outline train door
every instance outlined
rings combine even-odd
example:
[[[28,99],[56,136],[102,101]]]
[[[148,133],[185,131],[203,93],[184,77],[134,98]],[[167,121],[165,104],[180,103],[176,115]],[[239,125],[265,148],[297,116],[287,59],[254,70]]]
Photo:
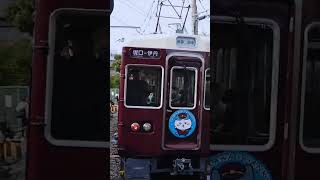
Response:
[[[252,180],[265,179],[283,179],[282,174],[283,169],[282,160],[286,155],[282,153],[283,144],[286,140],[285,131],[286,114],[284,110],[286,103],[285,93],[286,85],[286,67],[288,63],[288,41],[290,25],[290,1],[244,1],[230,2],[215,0],[213,4],[215,8],[211,21],[213,32],[211,36],[212,59],[210,64],[211,74],[211,118],[210,149],[212,154],[210,158],[212,166],[211,179],[248,179]]]
[[[203,57],[196,54],[188,53],[172,53],[167,56],[167,75],[166,77],[167,81],[165,89],[167,102],[165,104],[165,110],[164,141],[163,148],[166,150],[200,150],[201,128],[202,124],[201,119],[201,109],[202,105],[200,100],[202,96],[202,91],[203,65],[204,61]]]
[[[302,65],[300,69],[300,75],[301,81],[294,81],[299,88],[297,88],[300,92],[297,97],[297,109],[300,109],[297,114],[296,118],[291,120],[295,121],[298,120],[297,127],[297,134],[294,136],[296,141],[294,154],[295,160],[295,164],[290,175],[294,180],[313,179],[320,179],[320,174],[318,170],[318,166],[320,159],[320,124],[319,120],[320,116],[319,112],[320,100],[320,21],[320,14],[319,10],[320,2],[316,0],[302,0],[301,33],[301,39],[303,43],[301,45],[301,59],[298,57],[297,63]]]
[[[34,51],[31,101],[31,120],[29,129],[27,151],[27,179],[31,180],[76,179],[108,179],[109,169],[108,155],[109,141],[109,127],[107,118],[108,90],[107,79],[108,75],[107,66],[108,42],[107,38],[108,18],[109,12],[105,9],[60,8],[52,12],[50,17],[43,14],[36,17],[41,20],[36,26],[35,40],[37,44],[39,40],[45,42],[46,36],[39,35],[48,34],[49,53]],[[99,2],[92,1],[86,5],[82,2],[84,8],[95,3],[97,7]],[[48,28],[39,25],[45,25],[45,19],[50,33],[45,32]],[[42,13],[48,11],[40,8]],[[47,61],[47,66],[41,64]],[[63,5],[69,4],[64,0]],[[39,48],[39,44],[34,47]]]

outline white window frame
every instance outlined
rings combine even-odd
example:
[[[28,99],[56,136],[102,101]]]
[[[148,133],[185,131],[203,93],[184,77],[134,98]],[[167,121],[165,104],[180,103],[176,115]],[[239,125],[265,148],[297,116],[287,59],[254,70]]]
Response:
[[[139,64],[127,64],[125,67],[125,77],[124,94],[124,106],[127,108],[145,109],[161,109],[163,105],[163,95],[164,77],[164,70],[163,66],[159,65],[140,64]],[[143,67],[151,67],[160,68],[161,70],[161,85],[160,89],[161,89],[160,101],[160,105],[156,107],[148,106],[137,106],[127,105],[126,99],[127,89],[127,84],[128,70],[128,66]]]
[[[73,8],[61,8],[57,9],[51,13],[49,23],[49,30],[48,35],[49,41],[49,50],[47,63],[46,86],[45,109],[45,121],[44,119],[45,125],[44,134],[47,141],[52,144],[56,146],[79,147],[103,148],[110,148],[110,141],[95,141],[79,140],[61,139],[57,139],[53,137],[51,133],[52,101],[53,74],[54,70],[54,65],[55,45],[56,25],[56,21],[59,16],[65,14],[73,14],[76,16],[80,14],[87,15],[106,15],[106,18],[110,14],[110,10],[87,9]]]
[[[203,95],[204,93],[203,98],[203,108],[208,111],[210,111],[210,108],[212,107],[207,108],[205,105],[206,99],[206,89],[207,87],[206,78],[209,77],[211,78],[210,72],[208,77],[207,72],[210,71],[210,68],[207,68],[205,71],[205,75],[204,78],[205,76],[203,83],[204,81],[204,89],[203,93],[204,91]]]
[[[272,67],[271,97],[270,108],[270,117],[269,140],[267,144],[261,145],[236,145],[214,144],[210,144],[210,150],[215,151],[242,151],[257,152],[266,151],[272,148],[276,140],[276,133],[277,111],[278,84],[279,63],[280,45],[280,28],[278,24],[274,20],[270,19],[260,18],[252,18],[244,17],[243,19],[245,23],[252,25],[262,25],[262,24],[267,26],[273,30],[273,44]],[[211,21],[216,22],[231,24],[234,24],[237,20],[233,17],[225,16],[211,16]]]
[[[320,27],[320,22],[312,22],[306,26],[304,33],[304,44],[302,72],[302,78],[301,91],[301,95],[300,114],[299,141],[299,143],[301,147],[305,152],[310,153],[315,153],[319,154],[320,152],[320,146],[319,148],[311,147],[306,146],[303,141],[304,121],[304,111],[305,101],[306,81],[307,65],[308,51],[309,43],[308,39],[309,35],[308,34],[311,28],[312,29],[314,27]]]
[[[196,102],[197,98],[197,93],[198,77],[198,72],[197,68],[193,67],[187,67],[177,66],[173,66],[172,68],[171,66],[170,75],[170,83],[169,100],[169,107],[172,109],[181,109],[192,110],[196,108],[197,100]],[[195,73],[195,86],[193,106],[191,107],[176,107],[172,106],[172,80],[173,76],[172,78],[173,70],[176,69],[184,69],[193,70]]]

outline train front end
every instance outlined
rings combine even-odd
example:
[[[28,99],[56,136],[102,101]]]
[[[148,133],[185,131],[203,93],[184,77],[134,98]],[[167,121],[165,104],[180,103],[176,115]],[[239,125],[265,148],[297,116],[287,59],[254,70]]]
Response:
[[[173,36],[163,35],[150,35],[130,42],[123,49],[121,68],[118,126],[119,138],[119,153],[122,159],[122,167],[125,173],[126,179],[141,177],[150,178],[151,174],[164,173],[175,175],[191,175],[200,174],[204,175],[206,171],[206,158],[209,153],[209,112],[210,108],[209,97],[210,80],[209,71],[209,52],[210,46],[209,37],[180,35]]]

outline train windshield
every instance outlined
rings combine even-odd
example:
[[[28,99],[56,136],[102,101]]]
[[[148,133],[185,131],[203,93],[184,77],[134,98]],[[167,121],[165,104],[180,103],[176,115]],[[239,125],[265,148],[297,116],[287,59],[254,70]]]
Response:
[[[218,23],[215,24],[213,40],[214,44],[214,76],[212,88],[213,104],[212,118],[213,122],[211,144],[232,145],[263,145],[270,144],[271,133],[275,131],[273,124],[275,120],[271,110],[276,104],[276,92],[272,93],[272,87],[277,87],[277,79],[273,76],[275,67],[273,55],[274,51],[274,38],[273,29],[268,26],[259,25]]]
[[[171,76],[171,82],[170,103],[170,107],[174,109],[177,108],[185,108],[185,107],[189,108],[193,108],[195,106],[195,102],[196,76],[196,69],[194,68],[188,68],[174,67],[170,70],[172,71]]]
[[[126,69],[126,90],[125,103],[127,107],[140,107],[153,108],[151,107],[157,108],[161,107],[162,91],[162,79],[163,71],[162,67],[158,66],[134,65],[128,65]]]

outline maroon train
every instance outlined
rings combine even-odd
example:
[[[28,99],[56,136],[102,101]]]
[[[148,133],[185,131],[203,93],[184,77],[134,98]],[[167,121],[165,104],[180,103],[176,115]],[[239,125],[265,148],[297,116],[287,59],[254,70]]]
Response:
[[[122,158],[122,171],[126,179],[148,179],[160,173],[175,175],[195,175],[202,178],[215,179],[298,179],[319,179],[320,175],[317,171],[317,166],[320,159],[320,135],[317,109],[319,100],[319,73],[318,73],[320,25],[319,0],[214,0],[213,4],[214,12],[211,17],[212,31],[210,40],[202,37],[179,34],[172,36],[153,35],[131,42],[123,50],[118,126],[119,134],[119,151]],[[108,17],[111,7],[109,2],[100,0],[84,1],[41,0],[36,2],[37,11],[35,19],[33,68],[32,73],[31,108],[27,150],[27,179],[33,180],[68,179],[108,179],[108,126],[106,110],[108,98],[104,98],[108,90],[106,84],[108,75],[102,60],[106,55],[105,29],[108,25]]]
[[[211,52],[198,50],[203,44],[197,37],[180,34],[167,38],[156,36],[136,40],[124,47],[121,68],[121,80],[119,110],[119,147],[122,159],[122,171],[125,179],[149,179],[160,173],[175,175],[196,175],[200,178],[217,179],[300,179],[319,179],[320,175],[316,170],[319,159],[320,136],[317,110],[319,99],[319,77],[318,73],[320,25],[319,2],[315,0],[229,0],[216,0],[212,2],[211,27]]]
[[[210,42],[208,37],[196,36],[188,36],[183,34],[179,34],[174,36],[166,35],[151,35],[142,37],[127,44],[123,49],[121,68],[121,82],[120,82],[118,131],[119,133],[119,154],[123,157],[122,162],[126,179],[142,177],[149,179],[151,173],[156,173],[169,172],[171,164],[173,160],[179,164],[183,157],[187,159],[184,165],[188,161],[197,161],[188,163],[193,165],[192,169],[188,167],[188,173],[195,171],[201,172],[205,171],[206,159],[201,158],[201,156],[206,157],[209,152],[208,143],[203,143],[209,140],[209,113],[210,105],[208,100],[209,86],[209,52]],[[168,121],[173,118],[177,118],[177,122],[172,121],[172,127],[169,127]],[[178,173],[179,166],[177,165],[174,173]],[[176,115],[177,111],[185,111]],[[193,159],[196,155],[199,158]],[[175,131],[173,135],[171,131]]]
[[[31,107],[27,146],[27,157],[26,178],[30,180],[85,179],[109,179],[109,132],[106,109],[108,102],[106,95],[108,91],[106,83],[108,75],[107,68],[108,41],[109,16],[113,7],[113,1],[105,0],[37,0],[35,5],[36,9],[35,18],[34,39],[32,69],[31,100]]]

